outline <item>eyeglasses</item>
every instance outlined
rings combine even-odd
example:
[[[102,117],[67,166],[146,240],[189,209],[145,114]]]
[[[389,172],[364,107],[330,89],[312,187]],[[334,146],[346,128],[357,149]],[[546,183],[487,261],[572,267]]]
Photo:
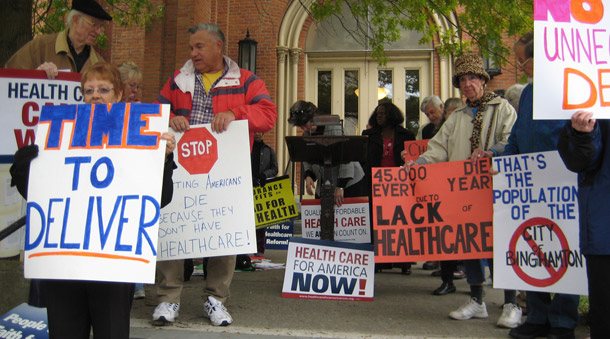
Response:
[[[111,88],[101,87],[96,89],[90,88],[86,89],[83,91],[84,95],[90,96],[94,94],[96,91],[101,95],[106,95],[110,93],[114,88]]]
[[[530,57],[523,61],[519,61],[518,59],[518,67],[521,68],[527,64],[528,62],[532,60],[532,57]]]
[[[99,30],[103,32],[105,28],[104,24],[97,23],[88,18],[84,16],[81,16],[82,19],[89,24],[89,26],[95,30]]]

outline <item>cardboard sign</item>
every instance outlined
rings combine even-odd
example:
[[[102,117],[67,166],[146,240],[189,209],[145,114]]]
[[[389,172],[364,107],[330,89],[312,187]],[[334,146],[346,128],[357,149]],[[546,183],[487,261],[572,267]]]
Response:
[[[610,118],[610,45],[610,1],[534,0],[534,50],[535,60],[534,75],[536,82],[534,89],[534,119],[570,119],[574,112],[581,109],[594,112],[594,118]]]
[[[413,166],[408,173],[402,168],[372,168],[373,220],[373,239],[375,246],[376,263],[490,258],[492,255],[492,185],[489,173],[490,163],[489,159],[482,159],[475,163],[470,160]]]
[[[430,139],[425,139],[423,140],[412,140],[404,142],[404,150],[406,151],[405,158],[405,162],[409,160],[415,161],[420,156],[427,150],[427,145]]]
[[[256,223],[256,228],[263,228],[271,225],[275,225],[292,219],[298,216],[298,212],[295,201],[293,192],[291,188],[291,183],[290,179],[287,175],[269,180],[263,186],[256,186],[253,188],[254,196]]]
[[[284,250],[288,250],[289,240],[293,235],[294,229],[294,222],[291,220],[280,224],[269,226],[264,230],[266,230],[265,237],[265,249]]]
[[[345,198],[342,207],[334,206],[334,241],[357,243],[370,243],[371,236],[370,231],[370,222],[368,197],[357,197],[353,198]],[[303,238],[312,239],[320,239],[321,225],[321,207],[319,199],[308,199],[301,201],[301,216],[302,234]]]
[[[46,308],[39,308],[30,306],[26,303],[24,303],[11,310],[0,317],[0,338],[5,338],[40,339],[45,339],[49,337],[48,333],[47,314]]]
[[[38,128],[39,156],[32,161],[29,177],[25,247],[25,277],[43,279],[69,279],[153,283],[154,279],[157,237],[166,143],[160,139],[161,133],[168,130],[169,105],[116,103],[112,105],[72,105],[43,107]]]
[[[237,120],[230,123],[228,130],[219,134],[212,132],[210,124],[193,126],[185,133],[175,133],[178,141],[175,153],[178,167],[173,173],[174,189],[172,202],[161,211],[159,231],[158,255],[157,261],[253,253],[256,252],[254,205],[252,186],[248,124],[246,120]]]
[[[494,288],[501,288],[586,295],[588,290],[585,258],[578,248],[579,234],[577,188],[577,175],[567,169],[556,151],[493,158],[493,167],[501,173],[494,176],[494,283]]]
[[[22,146],[33,144],[35,140],[35,132],[42,107],[46,105],[77,104],[83,101],[80,89],[80,74],[60,72],[56,79],[49,80],[44,71],[0,69],[0,100],[3,106],[2,123],[0,127],[0,134],[2,138],[0,144],[0,156],[7,156],[6,162],[11,163],[12,155]]]
[[[373,301],[374,291],[374,256],[371,244],[353,244],[319,240],[292,238],[289,245],[287,261],[282,293],[282,297],[287,298],[362,301]]]

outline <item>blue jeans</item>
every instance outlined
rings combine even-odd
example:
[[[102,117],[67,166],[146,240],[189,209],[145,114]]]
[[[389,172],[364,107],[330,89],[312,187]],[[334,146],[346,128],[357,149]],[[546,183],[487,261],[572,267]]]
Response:
[[[528,313],[526,322],[536,324],[543,325],[548,322],[552,328],[560,327],[573,329],[577,327],[578,323],[578,306],[580,296],[576,295],[556,293],[552,299],[550,293],[542,292],[527,291],[526,296]]]
[[[464,260],[464,266],[468,284],[472,285],[483,284],[485,281],[485,266],[483,262],[484,260],[488,260],[488,264],[491,271],[493,268],[493,264],[491,260],[485,259],[472,259],[470,260]]]

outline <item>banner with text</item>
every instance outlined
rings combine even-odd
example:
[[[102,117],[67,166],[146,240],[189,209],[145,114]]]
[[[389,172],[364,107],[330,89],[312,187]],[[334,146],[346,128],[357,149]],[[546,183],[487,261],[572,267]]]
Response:
[[[579,226],[577,192],[577,175],[566,169],[558,153],[554,151],[493,158],[493,168],[501,173],[494,176],[493,184],[494,210],[494,288],[500,288],[586,295],[588,290],[585,257],[579,250]]]
[[[423,140],[412,140],[404,142],[405,157],[404,161],[412,160],[415,161],[420,156],[427,151],[427,145],[430,139],[425,139]]]
[[[47,314],[46,308],[40,308],[31,306],[26,303],[23,303],[1,316],[0,317],[0,338],[13,339],[45,339],[49,337],[48,333]]]
[[[158,261],[180,259],[232,255],[256,252],[255,220],[250,161],[250,148],[247,120],[237,120],[230,123],[228,130],[219,134],[212,131],[209,124],[193,126],[184,133],[175,133],[178,141],[175,156],[178,167],[173,174],[174,189],[172,202],[161,211],[159,232]]]
[[[83,99],[80,90],[80,74],[60,72],[56,79],[48,80],[45,71],[5,69],[0,69],[0,100],[3,104],[3,111],[2,124],[0,124],[0,134],[2,138],[0,145],[0,155],[12,157],[18,148],[34,143],[36,127],[38,123],[41,108],[46,105],[75,104],[82,103]]]
[[[298,216],[298,213],[293,192],[291,188],[291,183],[290,178],[286,175],[265,181],[267,182],[263,185],[253,187],[256,222],[256,228],[262,228],[284,222],[292,219]]]
[[[288,250],[289,239],[293,236],[294,230],[294,221],[291,220],[280,224],[273,225],[266,227],[265,240],[265,249],[284,250]]]
[[[353,198],[345,198],[342,206],[338,207],[334,204],[334,240],[338,241],[356,243],[370,243],[371,236],[370,231],[370,222],[368,197],[355,197]],[[320,239],[321,225],[321,207],[319,199],[309,199],[301,201],[301,215],[302,237],[310,239]]]
[[[482,159],[474,163],[469,160],[414,166],[407,172],[402,168],[372,168],[373,224],[373,239],[377,263],[492,258],[492,221],[493,215],[491,178],[489,173],[490,163],[489,159]]]
[[[373,301],[374,293],[374,254],[371,244],[354,244],[322,240],[291,238],[289,246],[282,293],[282,297],[287,298],[359,301]]]
[[[44,106],[41,112],[36,143],[39,147],[39,156],[32,161],[30,170],[25,238],[25,277],[41,279],[68,279],[154,283],[157,237],[166,143],[159,136],[168,129],[169,105],[116,103],[116,104]]]
[[[534,0],[534,48],[535,60],[534,75],[538,84],[534,87],[534,119],[570,119],[573,113],[580,109],[593,111],[595,118],[610,118],[610,46],[610,1]]]

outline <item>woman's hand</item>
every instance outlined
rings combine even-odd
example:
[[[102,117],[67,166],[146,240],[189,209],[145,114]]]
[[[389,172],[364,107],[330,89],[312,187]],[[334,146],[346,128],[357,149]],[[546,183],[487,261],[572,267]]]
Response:
[[[334,200],[335,204],[337,207],[341,207],[343,203],[344,197],[344,192],[343,188],[337,187],[336,186],[334,193]]]
[[[175,137],[172,133],[168,132],[164,132],[161,136],[161,140],[166,140],[166,147],[165,154],[166,156],[172,153],[173,153],[174,150],[176,146],[176,142]]]
[[[592,119],[593,113],[588,111],[579,110],[572,116],[571,121],[573,129],[580,132],[589,133],[593,131],[596,121],[595,119]]]
[[[408,160],[407,163],[406,161],[402,167],[408,173],[413,166],[417,165],[417,163],[416,162],[412,160]]]
[[[471,155],[470,159],[472,162],[476,162],[479,159],[485,157],[489,157],[490,159],[493,155],[493,152],[491,151],[485,151],[481,149],[477,148],[478,149],[475,149]]]
[[[310,177],[309,176],[305,178],[305,183],[306,191],[308,195],[314,195],[314,180]]]

